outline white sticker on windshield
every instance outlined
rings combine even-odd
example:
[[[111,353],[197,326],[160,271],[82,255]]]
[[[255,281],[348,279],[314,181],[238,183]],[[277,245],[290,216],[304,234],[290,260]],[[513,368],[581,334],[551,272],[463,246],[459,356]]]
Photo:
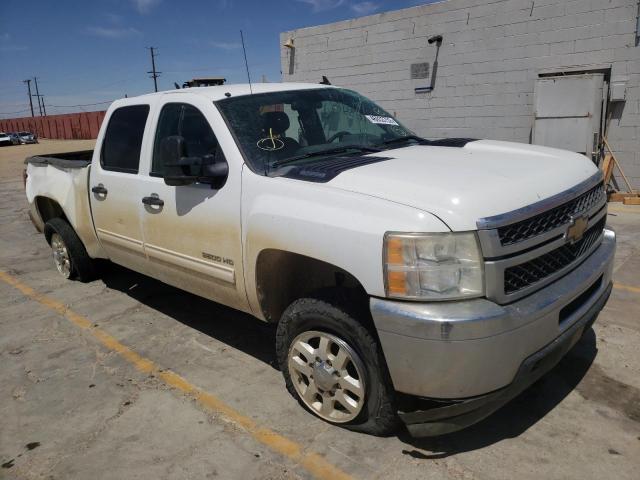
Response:
[[[369,115],[365,115],[365,116],[371,123],[378,124],[394,125],[398,125],[398,124],[393,118],[384,116]]]

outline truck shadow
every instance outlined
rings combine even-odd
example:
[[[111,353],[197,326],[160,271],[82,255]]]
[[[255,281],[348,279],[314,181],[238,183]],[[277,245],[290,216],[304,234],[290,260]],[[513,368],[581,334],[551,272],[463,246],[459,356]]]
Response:
[[[143,304],[229,346],[242,351],[278,370],[275,349],[275,327],[246,314],[163,283],[154,279],[106,261],[101,267],[101,278],[107,287],[122,292]]]
[[[475,425],[459,432],[433,438],[413,438],[405,430],[399,433],[398,438],[405,446],[401,453],[417,459],[432,460],[483,448],[506,439],[519,436],[549,413],[572,391],[578,386],[589,369],[597,353],[595,334],[591,328],[557,366],[538,382],[492,415]],[[108,262],[101,268],[103,281],[107,287],[121,292],[149,307],[242,352],[246,353],[278,370],[275,348],[275,327],[246,314],[191,294],[120,266]]]
[[[432,453],[426,453],[416,450],[403,450],[402,453],[419,459],[441,459],[453,455],[483,448],[506,439],[518,437],[550,412],[571,392],[577,387],[590,369],[597,353],[595,331],[590,329],[557,366],[540,380],[503,407],[482,421],[464,430],[439,437],[427,438],[413,438],[405,432],[399,435],[400,440],[415,448]]]

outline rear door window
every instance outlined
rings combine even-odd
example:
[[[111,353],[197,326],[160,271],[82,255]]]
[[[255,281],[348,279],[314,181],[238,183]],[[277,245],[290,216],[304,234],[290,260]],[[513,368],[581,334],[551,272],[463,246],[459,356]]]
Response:
[[[119,108],[111,115],[101,150],[101,164],[103,169],[114,171],[134,174],[138,173],[142,141],[149,110],[149,105],[134,105]]]

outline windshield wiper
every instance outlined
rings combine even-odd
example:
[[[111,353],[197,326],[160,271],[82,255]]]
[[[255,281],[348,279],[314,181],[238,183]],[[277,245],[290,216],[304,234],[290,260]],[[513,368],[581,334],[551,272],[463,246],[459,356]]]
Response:
[[[345,152],[349,150],[354,150],[358,152],[365,152],[370,153],[381,152],[380,148],[358,145],[348,145],[311,152],[277,161],[272,164],[272,168],[277,168],[299,160],[319,156],[328,155]]]
[[[419,143],[420,144],[425,144],[429,142],[428,140],[418,136],[414,135],[405,135],[407,136],[403,136],[395,138],[381,142],[385,145],[390,145],[396,143],[407,142],[405,141],[413,140]]]

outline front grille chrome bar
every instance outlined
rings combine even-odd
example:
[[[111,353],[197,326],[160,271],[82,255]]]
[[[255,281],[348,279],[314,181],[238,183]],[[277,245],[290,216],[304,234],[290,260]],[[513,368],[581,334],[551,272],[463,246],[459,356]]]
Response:
[[[603,183],[603,175],[601,171],[598,172],[570,189],[530,205],[506,213],[480,219],[476,223],[478,230],[498,228],[524,220],[563,204],[572,200],[584,193],[599,183]]]
[[[505,292],[505,272],[508,268],[532,261],[567,244],[567,240],[562,237],[519,255],[512,256],[502,259],[485,261],[486,289],[486,296],[500,304],[510,303],[535,291],[556,280],[579,264],[584,259],[602,242],[602,232],[585,252],[572,262],[560,269],[532,284],[511,293]],[[588,222],[587,231],[606,218],[606,208],[604,208]]]
[[[573,269],[595,250],[602,240],[602,227],[606,222],[606,197],[602,184],[602,174],[598,172],[585,181],[573,188],[525,208],[504,214],[482,219],[477,222],[479,228],[478,233],[485,262],[486,296],[490,299],[501,304],[510,303],[535,291],[554,281]],[[563,247],[568,244],[567,230],[576,216],[584,216],[588,218],[585,235],[590,232],[588,245],[581,249],[576,257],[549,271],[527,274],[526,269],[539,269],[554,251],[561,252]],[[533,236],[505,245],[500,239],[499,228],[533,219],[545,222],[543,216],[546,211],[555,214],[560,210],[572,212],[562,216],[562,222],[552,221],[549,229],[542,232],[538,228]],[[521,283],[514,275],[515,271],[522,279]]]

